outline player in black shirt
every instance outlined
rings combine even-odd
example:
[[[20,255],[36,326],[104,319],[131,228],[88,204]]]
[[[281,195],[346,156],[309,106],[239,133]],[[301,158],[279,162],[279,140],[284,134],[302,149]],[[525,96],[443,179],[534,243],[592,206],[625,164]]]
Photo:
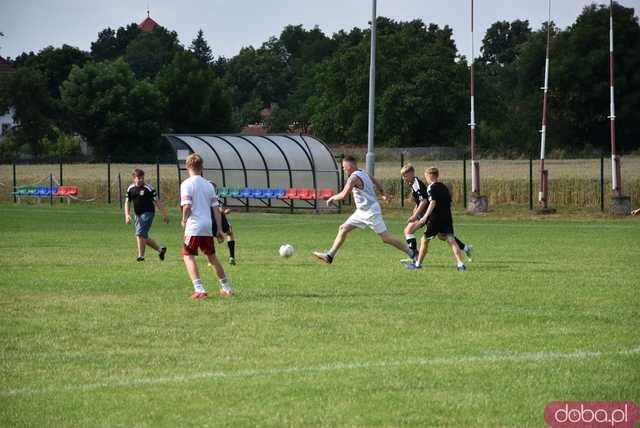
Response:
[[[425,212],[429,203],[428,188],[419,178],[415,176],[415,168],[410,164],[406,164],[400,171],[403,181],[407,184],[411,186],[412,194],[415,204],[412,214],[407,220],[407,225],[404,231],[407,243],[416,253],[418,253],[415,231],[421,227],[418,222]],[[473,256],[471,248],[454,236],[459,248],[463,250],[471,262]],[[442,240],[446,240],[444,235],[438,233],[438,238]],[[401,261],[406,264],[410,263],[413,260],[405,259]],[[416,264],[415,267],[420,268],[421,264]]]
[[[432,167],[425,170],[425,178],[428,184],[427,191],[429,203],[426,213],[418,222],[420,226],[427,224],[426,230],[422,239],[418,259],[412,267],[420,266],[427,253],[429,241],[441,234],[450,246],[457,262],[457,269],[461,271],[465,271],[465,266],[461,259],[461,252],[455,238],[451,210],[451,196],[447,186],[438,181],[439,175],[438,168]]]
[[[160,260],[164,260],[167,248],[159,246],[154,240],[149,237],[149,233],[155,214],[155,204],[162,211],[164,223],[169,223],[169,218],[166,210],[164,206],[157,197],[155,190],[148,184],[144,183],[144,172],[140,169],[134,169],[132,175],[134,183],[130,185],[127,191],[124,208],[125,214],[125,223],[130,225],[131,221],[129,205],[133,201],[134,210],[136,217],[136,236],[138,251],[137,262],[145,261],[145,249],[146,245],[158,251]]]

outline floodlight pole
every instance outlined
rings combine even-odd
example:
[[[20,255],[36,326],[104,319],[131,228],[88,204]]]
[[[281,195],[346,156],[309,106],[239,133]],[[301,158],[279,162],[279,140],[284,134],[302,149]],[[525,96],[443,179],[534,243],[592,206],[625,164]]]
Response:
[[[610,113],[609,117],[610,121],[611,158],[612,162],[612,188],[616,197],[622,197],[621,171],[620,159],[617,153],[615,129],[615,115],[614,92],[614,72],[613,39],[613,7],[612,0],[610,0],[610,13],[609,46],[609,61],[610,83]]]
[[[478,195],[480,194],[479,181],[479,164],[476,158],[476,137],[475,126],[476,128],[475,116],[474,97],[475,99],[474,78],[474,16],[474,2],[471,0],[471,47],[470,70],[470,124],[469,122],[470,130],[470,150],[472,170],[471,173],[472,177],[472,193]]]
[[[369,105],[368,126],[368,144],[366,158],[366,172],[373,177],[375,164],[374,141],[375,117],[374,119],[375,101],[375,86],[376,64],[376,0],[372,0],[371,40],[370,57]]]
[[[544,86],[540,89],[544,90],[543,101],[542,126],[540,131],[541,135],[540,152],[540,182],[539,201],[544,209],[548,209],[548,172],[545,168],[544,161],[545,163],[546,139],[547,109],[548,91],[549,62],[550,42],[550,30],[551,22],[550,18],[551,14],[551,0],[548,0],[548,7],[547,35],[546,44],[545,72],[544,77]]]

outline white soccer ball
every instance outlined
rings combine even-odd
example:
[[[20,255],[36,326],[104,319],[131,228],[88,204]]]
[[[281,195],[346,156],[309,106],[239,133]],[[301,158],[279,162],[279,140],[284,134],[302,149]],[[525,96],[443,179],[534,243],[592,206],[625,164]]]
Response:
[[[288,244],[284,244],[280,246],[279,251],[279,255],[283,257],[290,257],[293,255],[294,249],[292,245]]]

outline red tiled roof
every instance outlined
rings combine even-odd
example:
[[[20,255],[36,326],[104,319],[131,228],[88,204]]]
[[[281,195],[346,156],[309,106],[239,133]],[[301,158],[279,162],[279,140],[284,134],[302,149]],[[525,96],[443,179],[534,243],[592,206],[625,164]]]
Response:
[[[4,58],[0,57],[0,73],[11,73],[16,71],[14,67],[5,60]]]
[[[149,17],[147,17],[146,19],[139,24],[138,25],[139,29],[143,32],[150,32],[154,30],[159,24]]]

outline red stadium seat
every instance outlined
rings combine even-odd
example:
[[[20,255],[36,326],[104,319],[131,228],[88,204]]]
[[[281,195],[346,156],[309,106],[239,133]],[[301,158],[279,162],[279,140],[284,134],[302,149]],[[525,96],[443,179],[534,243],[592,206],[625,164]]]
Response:
[[[299,198],[303,200],[311,200],[316,199],[316,193],[315,189],[308,188],[304,188],[303,190],[302,188],[299,194]]]
[[[323,189],[318,192],[318,198],[321,199],[326,200],[330,198],[330,197],[334,195],[334,193],[333,189],[327,188],[328,189]]]
[[[280,197],[279,199],[299,199],[299,190],[301,189],[293,188],[289,188],[286,193],[286,194]]]
[[[67,194],[67,186],[60,186],[57,191],[57,192],[54,193],[54,196],[66,196]]]

